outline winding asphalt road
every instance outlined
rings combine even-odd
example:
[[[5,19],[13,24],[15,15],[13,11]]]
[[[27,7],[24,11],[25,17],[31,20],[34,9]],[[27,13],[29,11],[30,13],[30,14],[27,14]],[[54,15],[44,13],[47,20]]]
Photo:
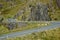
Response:
[[[47,26],[43,27],[37,28],[26,30],[19,32],[15,32],[7,34],[4,34],[0,36],[0,40],[7,38],[19,37],[29,34],[37,32],[41,32],[46,30],[50,30],[56,28],[60,28],[60,22],[51,22],[51,24]]]

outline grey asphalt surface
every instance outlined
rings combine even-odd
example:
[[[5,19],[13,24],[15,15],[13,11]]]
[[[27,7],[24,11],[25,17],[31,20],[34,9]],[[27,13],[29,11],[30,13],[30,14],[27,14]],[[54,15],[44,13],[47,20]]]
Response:
[[[20,32],[16,32],[12,33],[4,34],[0,36],[0,40],[6,38],[8,38],[19,37],[29,34],[37,32],[41,32],[46,30],[50,30],[56,28],[60,28],[60,22],[51,22],[51,25],[50,25],[43,27],[37,28],[26,30]]]

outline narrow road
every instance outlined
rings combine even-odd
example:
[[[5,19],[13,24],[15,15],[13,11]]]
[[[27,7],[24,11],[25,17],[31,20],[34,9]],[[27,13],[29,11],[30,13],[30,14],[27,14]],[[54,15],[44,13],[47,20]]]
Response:
[[[60,22],[51,22],[51,25],[43,27],[37,28],[26,30],[19,32],[15,32],[7,34],[4,34],[0,36],[0,40],[6,38],[10,38],[23,36],[29,34],[36,32],[41,32],[46,30],[50,30],[56,28],[60,28]]]

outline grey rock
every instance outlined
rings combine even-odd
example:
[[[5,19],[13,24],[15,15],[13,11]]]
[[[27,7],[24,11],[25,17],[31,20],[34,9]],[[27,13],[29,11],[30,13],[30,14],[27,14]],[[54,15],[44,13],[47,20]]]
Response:
[[[60,9],[60,0],[56,0],[57,5]]]

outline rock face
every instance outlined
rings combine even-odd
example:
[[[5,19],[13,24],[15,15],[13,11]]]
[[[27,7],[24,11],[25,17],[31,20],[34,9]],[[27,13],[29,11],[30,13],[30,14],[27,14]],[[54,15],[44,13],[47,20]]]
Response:
[[[60,9],[60,0],[56,0],[57,4],[57,5]]]
[[[8,18],[10,19],[7,19],[2,22],[4,26],[5,26],[9,29],[7,30],[11,30],[17,27],[17,28],[22,27],[24,27],[28,24],[25,22],[17,22],[16,19]],[[2,18],[2,20],[3,20],[3,19]]]
[[[34,8],[34,5],[31,9],[31,16],[30,20],[35,21],[50,21],[50,18],[48,14],[48,9],[47,5],[41,4],[37,4]]]
[[[0,4],[0,9],[4,8],[3,7],[3,4]]]
[[[11,23],[6,25],[9,31],[10,30],[14,29],[15,26],[16,28],[16,23]]]

